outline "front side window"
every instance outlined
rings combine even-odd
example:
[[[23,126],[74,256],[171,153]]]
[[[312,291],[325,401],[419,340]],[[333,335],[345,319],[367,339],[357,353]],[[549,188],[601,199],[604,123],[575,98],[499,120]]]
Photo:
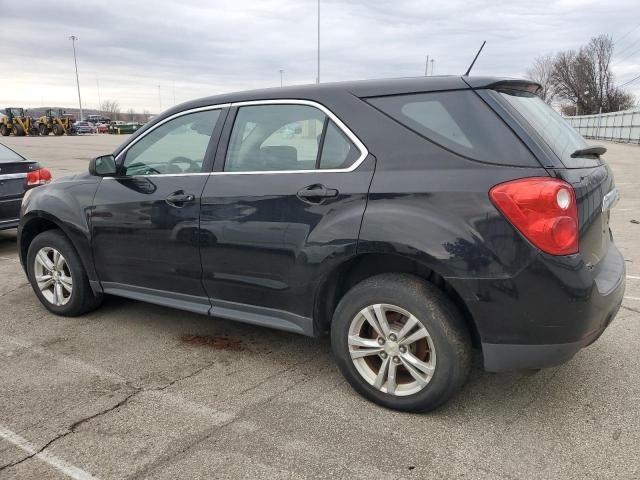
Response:
[[[207,148],[221,110],[209,110],[183,115],[172,120],[156,128],[138,141],[127,151],[123,166],[123,170],[126,175],[142,175],[196,173],[201,172]]]
[[[230,172],[286,171],[343,168],[348,167],[358,157],[359,152],[353,144],[320,109],[305,105],[283,104],[281,105],[261,105],[240,107],[236,116],[228,147],[224,170]]]

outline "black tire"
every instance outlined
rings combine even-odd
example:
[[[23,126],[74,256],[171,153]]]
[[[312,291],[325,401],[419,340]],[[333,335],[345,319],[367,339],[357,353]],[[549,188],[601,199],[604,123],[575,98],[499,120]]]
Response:
[[[12,130],[12,134],[13,132],[14,136],[24,136],[25,134],[25,132],[21,125],[17,124],[14,124]]]
[[[95,296],[89,284],[85,269],[75,249],[65,235],[60,230],[48,230],[38,235],[30,244],[27,255],[27,271],[29,280],[36,295],[43,305],[54,314],[71,317],[80,315],[98,307],[102,301],[102,295]],[[72,292],[67,302],[63,305],[56,305],[47,300],[41,291],[35,279],[35,258],[37,254],[43,247],[53,248],[60,252],[66,261],[73,283]]]
[[[444,403],[465,383],[471,369],[472,348],[471,339],[463,318],[459,311],[447,296],[435,286],[415,276],[404,274],[381,274],[362,281],[346,293],[339,303],[334,314],[331,327],[331,337],[332,347],[339,369],[354,389],[367,399],[385,407],[397,410],[412,412],[424,412],[432,410]],[[425,386],[416,393],[403,396],[386,393],[374,387],[359,372],[351,358],[348,345],[349,329],[352,321],[362,309],[375,304],[390,304],[401,308],[412,314],[428,331],[436,353],[435,369],[431,378]]]
[[[53,127],[53,132],[55,136],[60,136],[64,134],[65,133],[64,129],[61,125],[57,124],[54,124]]]
[[[29,131],[29,135],[32,136],[37,136],[40,134],[39,129],[37,126],[32,126]]]
[[[0,135],[5,136],[9,136],[11,132],[9,128],[6,125],[2,124],[1,126],[0,124]]]
[[[50,132],[48,126],[45,124],[40,124],[39,127],[39,134],[42,136],[48,136]]]

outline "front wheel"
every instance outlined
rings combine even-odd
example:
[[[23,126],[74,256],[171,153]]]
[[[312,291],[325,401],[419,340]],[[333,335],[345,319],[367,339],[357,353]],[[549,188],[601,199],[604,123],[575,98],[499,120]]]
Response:
[[[461,314],[443,292],[422,279],[404,274],[382,274],[361,282],[344,295],[335,311],[331,328],[332,347],[340,370],[352,386],[366,398],[385,407],[403,411],[424,412],[438,407],[454,394],[465,382],[471,366],[471,340]]]
[[[76,316],[94,309],[101,303],[102,297],[94,295],[89,283],[84,267],[74,248],[67,238],[59,230],[48,230],[38,235],[29,246],[27,257],[27,267],[28,277],[34,291],[42,304],[53,313],[64,316]]]

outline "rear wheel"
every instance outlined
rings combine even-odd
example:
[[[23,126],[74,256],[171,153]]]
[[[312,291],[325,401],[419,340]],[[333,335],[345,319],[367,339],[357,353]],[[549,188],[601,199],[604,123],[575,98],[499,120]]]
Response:
[[[54,124],[53,128],[53,132],[55,136],[60,136],[64,134],[64,129],[61,125],[57,124]]]
[[[11,132],[10,133],[10,129],[5,125],[3,124],[1,125],[0,126],[0,135],[5,136],[9,136]]]
[[[25,132],[22,126],[18,124],[14,124],[12,130],[13,135],[16,136],[24,136],[25,134]]]
[[[343,297],[335,311],[331,328],[332,347],[340,370],[352,386],[367,399],[389,408],[406,411],[418,412],[432,410],[446,401],[463,385],[469,373],[471,362],[471,344],[470,337],[460,313],[448,298],[434,286],[416,277],[403,274],[383,274],[368,279],[355,286]]]
[[[35,126],[30,127],[29,131],[29,135],[33,136],[37,136],[40,134],[38,126],[33,125]]]
[[[85,270],[77,253],[67,238],[59,230],[48,230],[38,235],[29,246],[27,257],[27,268],[29,280],[34,291],[43,305],[53,313],[65,316],[76,316],[94,309],[101,303],[102,297],[94,295],[89,284]]]
[[[48,136],[49,134],[49,129],[47,125],[45,124],[40,124],[39,127],[39,134],[42,136]]]

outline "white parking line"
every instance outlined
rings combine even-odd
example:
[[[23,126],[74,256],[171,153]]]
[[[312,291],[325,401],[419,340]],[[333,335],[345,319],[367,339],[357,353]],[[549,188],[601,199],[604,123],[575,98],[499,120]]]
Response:
[[[9,336],[4,335],[0,335],[0,342],[3,341],[7,343],[12,344],[21,348],[28,349],[38,354],[49,357],[75,368],[75,369],[87,372],[99,377],[107,378],[116,383],[127,384],[127,379],[117,374],[100,368],[77,359],[52,353],[47,351],[43,348],[33,345],[30,341]]]
[[[46,452],[38,452],[38,448],[30,442],[7,428],[0,426],[0,437],[6,440],[41,461],[51,466],[66,475],[74,479],[81,480],[95,480],[98,478],[85,471],[53,455]]]
[[[640,301],[640,297],[630,296],[625,296],[622,298],[626,299]]]
[[[640,280],[640,276],[631,275],[628,275],[625,277],[629,279]]]

